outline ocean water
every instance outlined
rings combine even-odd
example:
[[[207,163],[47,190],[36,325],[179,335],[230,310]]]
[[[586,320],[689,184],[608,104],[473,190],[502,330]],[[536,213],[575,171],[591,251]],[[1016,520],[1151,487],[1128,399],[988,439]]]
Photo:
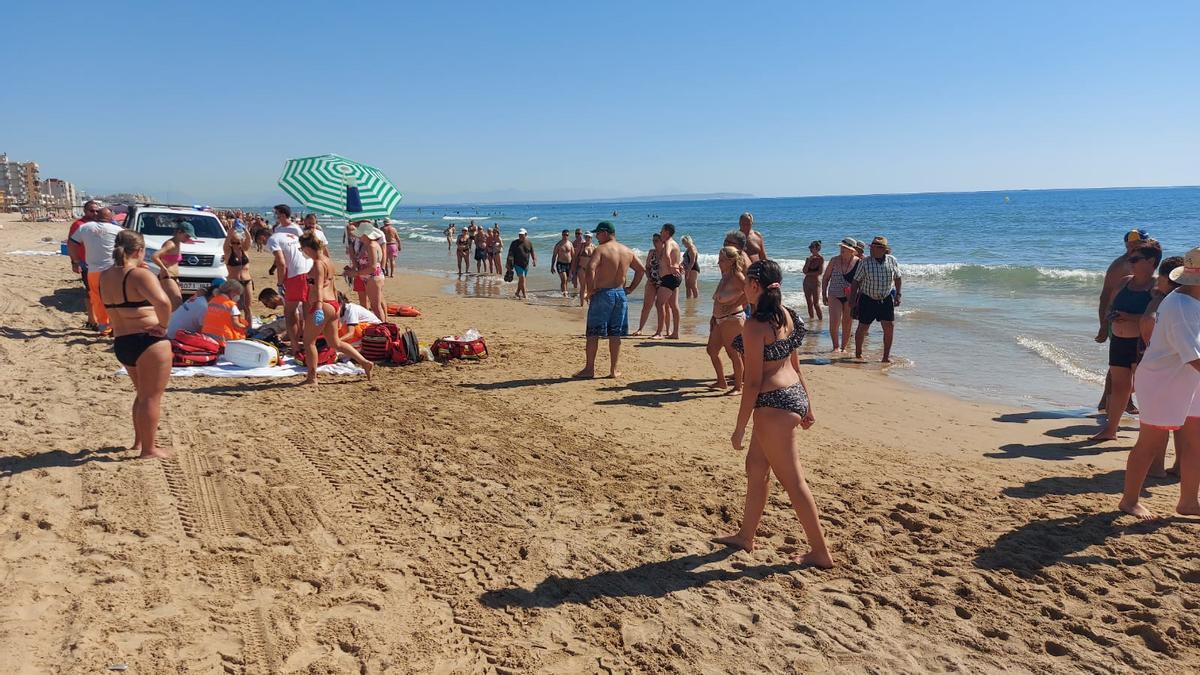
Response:
[[[714,258],[726,231],[734,229],[743,210],[753,213],[769,255],[783,266],[785,299],[805,317],[800,270],[811,240],[822,240],[826,259],[836,254],[838,241],[845,235],[868,241],[877,234],[887,236],[904,273],[903,304],[898,310],[894,354],[898,363],[884,369],[890,375],[964,398],[1037,408],[1089,406],[1097,402],[1107,363],[1107,347],[1093,342],[1098,328],[1096,304],[1104,269],[1123,250],[1122,237],[1131,227],[1144,227],[1163,244],[1166,255],[1180,255],[1200,242],[1200,188],[1060,190],[665,202],[402,206],[394,213],[406,245],[399,264],[406,270],[445,274],[454,270],[454,255],[447,252],[442,232],[448,223],[499,223],[506,243],[522,227],[528,228],[542,264],[531,276],[533,300],[556,305],[557,280],[547,270],[553,244],[561,230],[595,226],[600,219],[615,222],[619,240],[642,252],[649,247],[652,234],[668,221],[677,227],[677,237],[691,234],[701,252],[701,299],[681,301],[685,315],[693,317],[697,334],[706,332],[712,288],[719,277]],[[830,357],[826,323],[813,321],[807,347],[814,367],[881,368],[877,363],[861,365]],[[509,295],[512,287],[489,279],[467,279],[453,286],[463,293]],[[877,326],[868,342],[867,355],[877,362],[882,339]],[[329,224],[331,242],[338,240],[340,223]],[[693,358],[707,362],[706,354],[697,349]]]

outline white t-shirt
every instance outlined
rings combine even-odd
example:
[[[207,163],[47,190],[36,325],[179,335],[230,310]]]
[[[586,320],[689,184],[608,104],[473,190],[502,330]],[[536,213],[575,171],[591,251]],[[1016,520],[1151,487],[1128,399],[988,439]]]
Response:
[[[1135,377],[1141,423],[1157,427],[1180,428],[1188,416],[1200,416],[1200,371],[1187,364],[1200,358],[1200,301],[1178,290],[1169,294],[1159,305],[1156,323],[1151,340],[1137,368]]]
[[[313,231],[317,239],[327,246],[329,242],[325,234],[320,228],[315,228],[311,231]]]
[[[167,338],[175,339],[177,331],[182,330],[192,332],[199,332],[203,325],[207,310],[208,302],[204,295],[200,294],[188,300],[172,313],[167,328]]]
[[[277,228],[272,236],[268,239],[267,248],[271,253],[281,251],[285,260],[286,272],[286,277],[290,278],[308,273],[312,266],[312,260],[304,256],[299,244],[299,238],[303,232],[298,226],[288,225]]]
[[[375,314],[363,306],[353,303],[347,303],[341,317],[343,322],[348,325],[354,325],[362,323],[371,324],[378,324],[382,322]]]
[[[114,265],[113,254],[116,236],[125,229],[120,226],[110,223],[91,222],[81,225],[70,239],[84,246],[86,264],[89,272],[99,272],[109,269]]]

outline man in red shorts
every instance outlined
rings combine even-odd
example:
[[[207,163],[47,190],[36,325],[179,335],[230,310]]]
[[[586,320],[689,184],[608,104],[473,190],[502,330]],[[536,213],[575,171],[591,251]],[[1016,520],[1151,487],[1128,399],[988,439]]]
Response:
[[[274,257],[276,278],[279,292],[284,296],[284,314],[290,346],[293,354],[299,353],[300,344],[299,337],[301,327],[299,310],[307,298],[308,287],[306,276],[312,265],[312,261],[303,255],[299,245],[299,238],[303,232],[300,227],[291,222],[291,208],[285,204],[280,204],[273,207],[277,223],[274,232],[267,242],[267,248]]]

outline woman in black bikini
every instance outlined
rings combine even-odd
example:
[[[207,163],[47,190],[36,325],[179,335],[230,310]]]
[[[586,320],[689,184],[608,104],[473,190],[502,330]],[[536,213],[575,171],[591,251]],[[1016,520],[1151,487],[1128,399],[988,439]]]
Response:
[[[161,401],[172,369],[172,348],[165,336],[171,313],[171,302],[155,275],[144,264],[145,243],[141,234],[126,229],[117,235],[113,251],[114,266],[99,275],[99,294],[111,318],[114,336],[114,352],[118,360],[126,369],[135,387],[135,396],[132,413],[135,437],[131,449],[138,451],[141,458],[164,458],[170,455],[156,445],[157,425],[160,417]]]
[[[816,320],[823,320],[820,298],[821,277],[825,263],[824,259],[820,252],[822,245],[821,241],[817,240],[810,243],[809,249],[810,255],[806,260],[803,267],[804,275],[803,287],[809,320],[814,319],[814,311]]]
[[[242,284],[244,289],[239,302],[239,308],[246,317],[251,316],[251,298],[253,294],[253,279],[249,264],[248,249],[250,245],[246,234],[238,231],[228,226],[224,245],[225,263],[228,270],[228,278],[238,281]]]
[[[731,442],[735,449],[742,450],[746,426],[753,414],[755,424],[746,460],[747,490],[742,526],[735,535],[713,539],[718,543],[752,552],[755,534],[766,504],[770,475],[773,471],[786,490],[812,550],[796,559],[798,563],[828,568],[834,564],[822,532],[815,503],[798,460],[795,433],[796,426],[808,429],[815,422],[806,385],[800,369],[796,353],[806,332],[803,323],[793,311],[782,304],[781,289],[782,274],[778,264],[770,260],[761,260],[752,264],[746,272],[745,297],[755,310],[745,323],[742,334],[734,342],[735,349],[744,353],[745,371],[741,403]]]
[[[698,287],[698,277],[700,270],[698,261],[699,253],[694,241],[690,235],[684,235],[680,241],[683,247],[682,260],[682,266],[684,271],[686,298],[698,298],[699,294]]]

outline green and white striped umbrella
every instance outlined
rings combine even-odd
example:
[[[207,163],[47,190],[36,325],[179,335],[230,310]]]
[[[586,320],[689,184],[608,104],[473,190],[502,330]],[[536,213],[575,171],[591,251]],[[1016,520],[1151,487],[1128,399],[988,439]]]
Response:
[[[288,160],[278,184],[288,194],[309,209],[328,215],[357,219],[377,219],[389,216],[402,199],[402,195],[379,169],[332,154]],[[361,203],[361,210],[353,195],[355,191]]]

